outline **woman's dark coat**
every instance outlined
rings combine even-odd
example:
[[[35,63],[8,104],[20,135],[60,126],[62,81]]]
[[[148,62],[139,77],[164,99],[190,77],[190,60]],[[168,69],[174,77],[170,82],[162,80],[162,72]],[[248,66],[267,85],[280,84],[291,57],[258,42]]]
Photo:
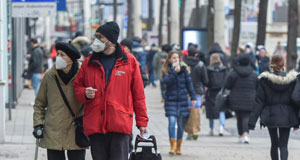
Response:
[[[249,65],[244,66],[238,65],[233,68],[233,69],[229,74],[225,84],[225,88],[229,90],[230,90],[229,100],[230,104],[230,108],[234,110],[235,111],[252,111],[255,99],[257,84],[257,75],[249,64]]]
[[[191,78],[186,67],[182,65],[180,73],[178,73],[173,69],[169,69],[171,70],[168,75],[164,75],[163,78],[162,82],[166,85],[166,90],[165,109],[165,115],[168,116],[180,116],[187,117],[189,116],[188,95],[189,94],[192,100],[196,100],[192,82]]]
[[[220,66],[219,64],[212,67],[208,67],[207,69],[209,80],[208,86],[207,84],[208,89],[205,96],[206,103],[205,101],[206,113],[206,117],[209,119],[218,119],[219,117],[219,112],[217,108],[215,106],[215,102],[216,96],[221,89],[223,85],[226,78],[226,71],[227,71],[226,67],[222,66]]]
[[[260,115],[261,122],[259,123],[263,126],[267,126],[269,128],[287,128],[294,127],[299,125],[298,112],[298,106],[295,105],[292,100],[292,95],[296,81],[297,77],[297,72],[292,71],[287,74],[285,72],[275,73],[263,72],[259,77],[259,85],[256,96],[255,101],[255,108],[250,117],[249,124],[250,129],[254,129],[257,120]]]

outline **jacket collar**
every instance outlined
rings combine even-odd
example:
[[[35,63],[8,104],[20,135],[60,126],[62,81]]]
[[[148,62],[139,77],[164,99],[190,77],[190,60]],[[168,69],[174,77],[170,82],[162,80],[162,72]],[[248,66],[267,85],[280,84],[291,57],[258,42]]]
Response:
[[[273,73],[268,72],[264,72],[260,74],[258,78],[261,79],[265,78],[269,80],[273,83],[275,84],[279,84],[283,85],[288,84],[297,79],[297,77],[298,73],[294,70],[290,71],[286,76],[277,75]]]
[[[54,79],[55,76],[59,77],[57,78],[62,81],[59,75],[58,74],[57,70],[54,64],[51,69],[49,70],[51,77],[52,75]],[[74,75],[70,81],[73,81],[76,77],[76,76],[78,73],[80,69],[81,65],[82,64],[78,62],[78,69],[75,75],[75,77]],[[64,84],[63,82],[62,84]]]
[[[127,63],[128,62],[128,58],[127,54],[128,54],[123,47],[124,46],[122,46],[117,43],[116,48],[116,65],[123,64]],[[98,53],[93,52],[93,53],[90,58],[88,64],[94,64],[98,66],[101,66],[101,64],[97,59],[96,57]],[[101,52],[100,54],[102,54]]]

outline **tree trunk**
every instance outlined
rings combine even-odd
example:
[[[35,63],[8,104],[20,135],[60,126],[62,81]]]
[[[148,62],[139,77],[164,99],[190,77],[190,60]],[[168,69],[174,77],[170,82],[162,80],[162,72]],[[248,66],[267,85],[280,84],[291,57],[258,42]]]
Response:
[[[128,19],[127,26],[128,27],[127,30],[127,38],[132,38],[133,36],[133,13],[132,15],[133,11],[133,5],[132,1],[134,0],[127,0],[128,9],[127,11],[128,15]]]
[[[168,29],[168,44],[172,43],[171,42],[171,0],[168,0],[167,7],[167,15]]]
[[[196,0],[196,8],[198,9],[199,8],[200,0]]]
[[[239,43],[240,32],[241,18],[241,0],[235,0],[235,4],[234,17],[234,26],[232,42],[231,53],[231,57],[234,58],[236,56]]]
[[[181,32],[182,34],[182,30],[184,27],[184,17],[185,13],[184,15],[185,11],[185,6],[186,0],[181,0],[180,15],[180,46],[182,43],[182,36]]]
[[[170,18],[169,16],[170,22],[170,30],[168,30],[168,32],[170,36],[170,40],[169,44],[179,44],[180,32],[180,26],[179,22],[180,16],[179,17],[180,12],[179,7],[179,1],[175,0],[171,0],[170,7]]]
[[[163,13],[164,9],[163,11],[164,7],[164,0],[161,0],[160,9],[159,25],[159,46],[162,46],[162,41],[163,37],[162,32],[163,25],[164,11]]]
[[[148,14],[148,22],[147,27],[148,31],[152,31],[153,17],[153,0],[148,0],[149,5]]]
[[[208,38],[208,48],[210,48],[214,42],[214,0],[209,0],[208,3],[209,1],[208,7],[207,22]]]
[[[260,5],[259,3],[260,10],[259,8],[258,22],[258,26],[257,35],[256,46],[261,45],[265,45],[266,29],[267,18],[267,14],[268,0],[260,0]]]
[[[225,21],[224,4],[224,0],[214,0],[214,11],[215,9],[214,16],[214,42],[219,44],[223,51],[225,50]]]
[[[134,10],[134,23],[133,21],[134,25],[133,24],[134,31],[134,36],[137,37],[142,38],[142,28],[141,13],[141,0],[134,0],[133,6]]]
[[[296,68],[297,52],[297,35],[298,17],[297,19],[298,11],[298,0],[289,0],[288,15],[288,35],[287,54],[287,69],[288,71]]]
[[[118,20],[117,19],[117,9],[118,5],[117,4],[117,0],[114,0],[113,2],[114,16],[114,21]]]

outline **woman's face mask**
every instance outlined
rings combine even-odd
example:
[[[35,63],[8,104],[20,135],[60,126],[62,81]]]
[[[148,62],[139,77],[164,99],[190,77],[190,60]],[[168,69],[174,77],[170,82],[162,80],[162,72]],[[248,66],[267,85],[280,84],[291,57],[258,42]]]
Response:
[[[65,60],[59,56],[57,56],[56,59],[56,64],[55,62],[56,68],[56,69],[61,70],[67,67],[67,63],[66,60]]]
[[[103,43],[104,42],[101,42],[97,37],[94,42],[91,46],[92,50],[97,53],[104,51],[106,49],[106,45],[107,41]]]

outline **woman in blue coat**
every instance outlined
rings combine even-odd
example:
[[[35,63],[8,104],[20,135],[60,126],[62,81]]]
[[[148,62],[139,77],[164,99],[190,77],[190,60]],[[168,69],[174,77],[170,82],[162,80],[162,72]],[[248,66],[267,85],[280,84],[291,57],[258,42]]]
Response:
[[[176,154],[181,155],[181,146],[184,128],[184,119],[189,117],[188,94],[189,94],[192,100],[193,105],[196,103],[196,99],[190,75],[187,66],[182,60],[181,54],[176,51],[170,51],[168,55],[167,60],[162,69],[163,75],[163,82],[166,86],[166,88],[165,111],[169,121],[169,135],[171,148],[169,153],[174,155],[175,151],[175,133],[176,129],[175,128],[176,122],[178,127],[177,132],[177,137]]]

